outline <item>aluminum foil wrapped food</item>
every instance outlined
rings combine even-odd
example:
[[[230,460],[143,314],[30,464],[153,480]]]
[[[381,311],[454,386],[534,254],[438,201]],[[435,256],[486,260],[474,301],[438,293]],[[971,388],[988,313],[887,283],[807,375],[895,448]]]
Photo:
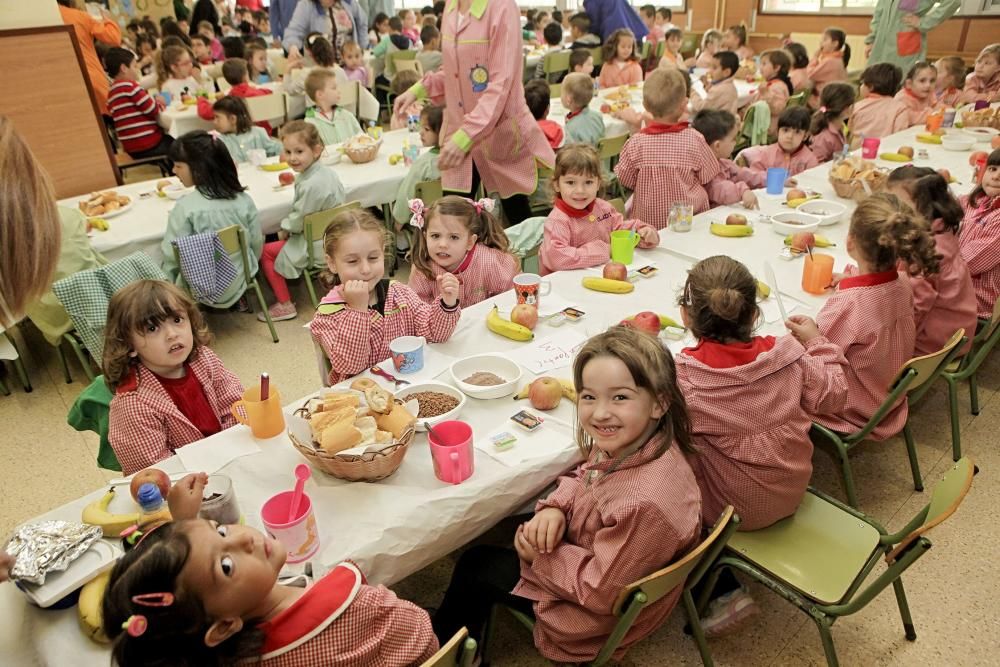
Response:
[[[73,561],[89,549],[92,544],[102,536],[102,527],[75,522],[52,520],[19,526],[5,548],[8,554],[15,556],[16,560],[11,572],[12,579],[39,585],[44,584],[47,573],[65,570]]]

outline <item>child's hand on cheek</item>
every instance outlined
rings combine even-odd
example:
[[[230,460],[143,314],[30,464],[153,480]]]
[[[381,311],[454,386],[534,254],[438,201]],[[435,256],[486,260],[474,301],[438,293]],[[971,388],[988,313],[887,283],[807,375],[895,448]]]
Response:
[[[188,474],[173,485],[168,494],[167,501],[171,516],[176,520],[192,519],[197,517],[202,503],[204,489],[209,477],[203,472]]]
[[[370,293],[368,283],[362,280],[350,280],[344,283],[343,294],[348,307],[355,310],[364,311],[368,310],[370,298]]]
[[[460,284],[457,278],[453,274],[445,273],[436,277],[441,293],[441,298],[445,305],[449,307],[455,306],[458,300],[459,288]]]
[[[521,560],[529,564],[533,563],[538,554],[537,550],[535,550],[527,539],[524,533],[524,524],[518,526],[514,541],[514,545],[518,555]]]

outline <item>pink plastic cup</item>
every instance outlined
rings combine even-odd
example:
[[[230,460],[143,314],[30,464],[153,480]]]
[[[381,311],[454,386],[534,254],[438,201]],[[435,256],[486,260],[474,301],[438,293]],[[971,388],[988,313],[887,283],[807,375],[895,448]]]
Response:
[[[290,521],[288,520],[291,502],[294,491],[289,490],[276,494],[266,501],[261,509],[261,516],[268,534],[282,543],[287,550],[287,563],[301,562],[310,558],[318,551],[320,544],[318,527],[309,496],[303,492],[299,505],[297,517]]]
[[[474,471],[473,436],[471,426],[465,422],[456,420],[442,422],[433,426],[434,434],[428,432],[428,438],[436,477],[445,483],[458,484],[470,477]]]
[[[869,137],[864,139],[862,143],[862,158],[867,159],[873,159],[877,158],[880,144],[880,139],[878,138]]]

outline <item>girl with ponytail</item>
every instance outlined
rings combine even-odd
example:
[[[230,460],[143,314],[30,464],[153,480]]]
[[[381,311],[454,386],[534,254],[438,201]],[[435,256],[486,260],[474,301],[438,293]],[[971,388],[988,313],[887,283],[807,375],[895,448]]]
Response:
[[[714,256],[698,262],[690,271],[679,304],[683,321],[698,341],[696,346],[683,349],[675,358],[678,382],[689,408],[692,443],[699,455],[688,457],[701,491],[703,523],[710,527],[727,504],[732,504],[741,518],[741,530],[759,530],[794,513],[806,490],[812,471],[812,445],[808,435],[814,413],[841,412],[847,396],[844,354],[803,317],[794,315],[785,325],[800,336],[758,336],[754,331],[760,320],[756,281],[746,266],[727,256]],[[731,575],[726,574],[713,592],[714,599],[703,625],[707,635],[720,636],[731,632],[757,609],[755,602]]]
[[[848,83],[831,83],[825,87],[820,97],[821,106],[813,115],[810,128],[812,138],[810,147],[819,162],[824,162],[834,158],[842,150],[847,141],[845,132],[847,123],[853,111],[855,96],[854,88]]]
[[[802,341],[804,333],[817,330],[842,349],[848,363],[844,368],[848,385],[848,401],[843,409],[812,416],[814,421],[838,432],[856,431],[866,424],[885,399],[900,368],[913,356],[916,341],[911,283],[899,271],[912,275],[933,275],[939,271],[939,259],[929,224],[894,195],[879,193],[859,203],[853,214],[846,243],[847,252],[857,263],[841,275],[834,275],[835,290],[820,312],[815,323],[810,320],[792,333]],[[908,404],[904,398],[892,408],[867,438],[881,442],[898,433],[906,422]]]

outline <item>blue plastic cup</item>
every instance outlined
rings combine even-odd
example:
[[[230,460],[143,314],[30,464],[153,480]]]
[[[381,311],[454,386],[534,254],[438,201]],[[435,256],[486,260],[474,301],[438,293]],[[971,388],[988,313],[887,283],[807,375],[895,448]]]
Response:
[[[784,188],[784,184],[787,178],[788,170],[784,168],[768,168],[766,180],[766,193],[774,195],[778,195],[782,194]]]

